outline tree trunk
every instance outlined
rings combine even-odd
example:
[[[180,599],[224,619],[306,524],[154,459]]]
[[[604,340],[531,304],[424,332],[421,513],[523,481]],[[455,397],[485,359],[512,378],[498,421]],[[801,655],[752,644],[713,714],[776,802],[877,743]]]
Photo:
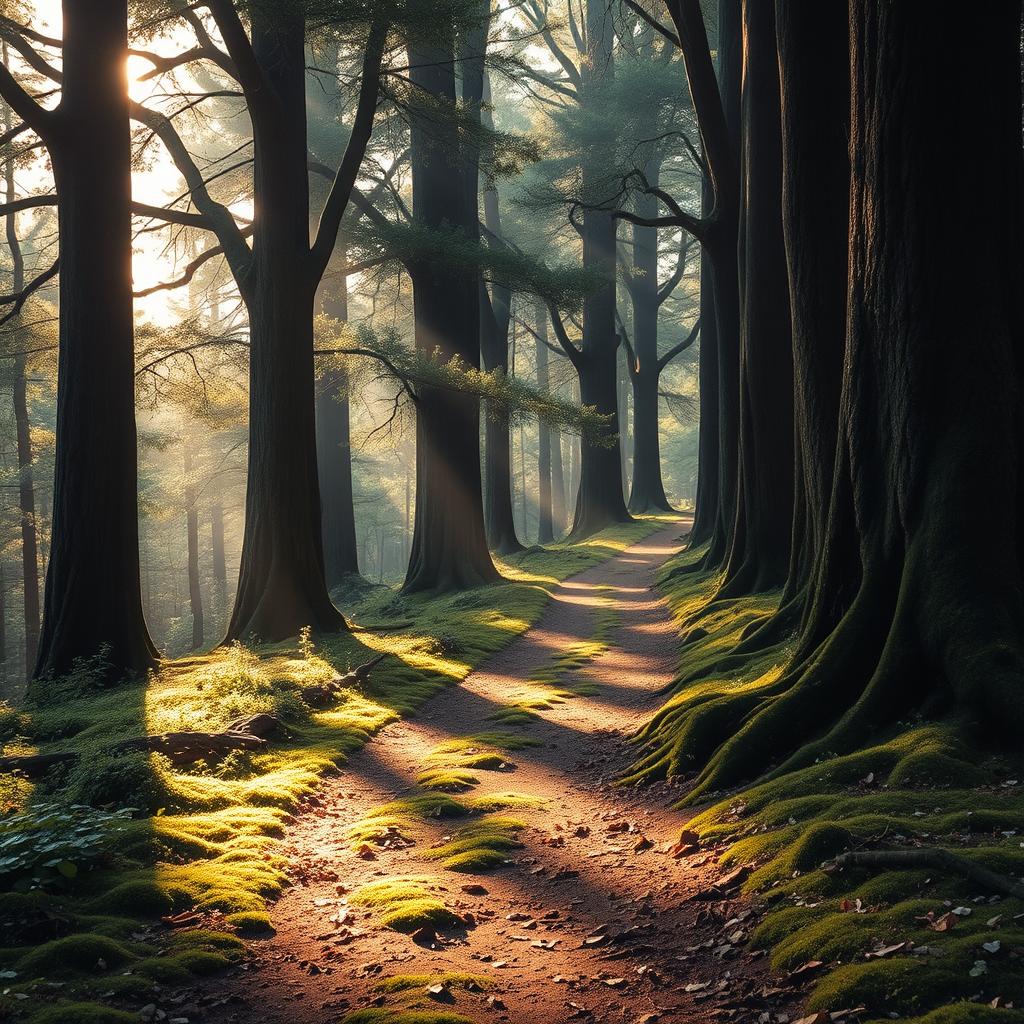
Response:
[[[224,532],[224,510],[219,500],[211,506],[210,512],[212,565],[214,584],[215,603],[218,630],[222,632],[227,620],[227,579]]]
[[[931,716],[953,709],[978,723],[984,735],[1017,743],[1024,726],[1020,530],[1022,507],[1021,401],[1024,383],[1019,344],[1024,325],[1019,283],[1024,275],[1024,163],[1021,150],[1020,3],[1004,0],[989,5],[984,19],[921,18],[915,6],[879,0],[850,0],[852,179],[846,326],[836,468],[821,565],[855,556],[855,592],[840,591],[835,628],[806,656],[799,656],[777,681],[695,708],[688,730],[702,733],[703,760],[712,734],[721,745],[709,760],[692,796],[729,787],[780,762],[776,774],[851,750],[917,709]],[[946,126],[968,123],[985,146],[968,147],[958,161],[949,162]],[[831,577],[818,566],[811,600],[834,604]],[[971,309],[961,317],[950,316],[948,297],[971,295]],[[942,240],[954,236],[971,259],[951,261]],[[950,202],[953,195],[971,195],[971,204]]]
[[[550,544],[554,539],[552,479],[553,431],[542,417],[538,423],[538,545]],[[549,362],[547,335],[548,311],[539,301],[535,306],[535,327],[537,339],[535,351],[537,386],[542,393],[547,393],[550,387]],[[556,433],[554,444],[559,444]]]
[[[617,223],[609,209],[591,208],[583,213],[583,265],[603,282],[584,299],[582,350],[576,365],[583,405],[594,406],[598,413],[612,417],[613,433],[618,433],[618,339],[615,326],[616,235]],[[619,443],[608,445],[584,436],[581,441],[580,485],[571,535],[574,540],[583,539],[615,523],[628,522],[631,518],[626,508]],[[602,102],[603,86],[614,74],[612,13],[602,0],[587,0],[587,58],[581,70],[580,102],[583,109],[595,112]],[[592,201],[607,191],[605,154],[586,154],[582,171],[583,195]]]
[[[705,206],[712,195],[714,215],[702,240],[702,297],[714,297],[710,311],[702,306],[702,363],[705,356],[704,343],[713,338],[715,355],[701,371],[702,405],[710,391],[710,369],[718,371],[712,410],[718,414],[714,435],[703,442],[705,461],[717,456],[715,479],[702,486],[701,500],[707,508],[693,540],[709,543],[701,565],[711,570],[721,567],[728,555],[737,509],[739,430],[739,281],[737,251],[739,224],[739,152],[742,57],[741,0],[720,0],[718,14],[719,64],[716,82],[702,16],[696,0],[675,0],[669,6],[683,45],[683,53],[694,108],[710,165],[710,181],[705,184]],[[713,334],[705,334],[705,319],[711,313]],[[717,443],[717,452],[710,451],[711,443]]]
[[[719,418],[718,345],[712,266],[706,248],[702,246],[700,276],[701,331],[699,342],[698,381],[699,409],[697,470],[697,485],[694,506],[694,518],[689,540],[690,546],[697,546],[710,540],[715,529],[719,510],[719,463],[720,457]],[[709,180],[705,175],[702,192],[702,213],[706,218],[714,207],[714,196]]]
[[[27,357],[23,353],[24,345],[18,342],[18,353],[14,358],[12,387],[19,473],[19,509],[21,526],[25,663],[25,676],[29,675],[35,666],[38,652],[40,621],[40,603],[35,501],[31,433],[27,399]],[[17,229],[17,213],[10,213],[6,219],[6,236],[12,259],[12,293],[19,293],[25,286],[24,261]],[[6,166],[5,178],[7,200],[11,203],[15,198],[14,163],[10,158]],[[11,126],[11,114],[8,106],[5,119],[8,130]]]
[[[661,468],[658,391],[660,372],[658,362],[658,229],[653,227],[633,225],[633,275],[629,287],[632,309],[633,347],[637,362],[629,368],[633,394],[633,473],[629,504],[630,513],[673,511],[665,494]],[[655,217],[658,212],[658,201],[654,196],[642,195],[636,199],[636,212],[645,217]],[[653,161],[646,171],[648,182],[657,187],[660,167]]]
[[[411,554],[404,589],[408,593],[425,591],[438,593],[463,589],[500,579],[487,548],[481,488],[479,402],[473,397],[430,386],[419,387],[417,405],[417,458],[415,523]],[[434,230],[457,227],[470,239],[479,237],[476,207],[469,211],[466,196],[464,156],[454,124],[449,119],[456,107],[453,27],[444,25],[448,40],[428,45],[409,45],[409,76],[414,88],[442,108],[440,114],[412,113],[411,122],[413,216],[421,226]],[[436,261],[420,261],[409,266],[414,292],[415,344],[427,356],[438,350],[442,359],[461,357],[469,367],[480,364],[480,307],[477,276]],[[479,173],[474,162],[470,172],[475,182]]]
[[[524,549],[517,536],[514,522],[511,477],[512,467],[510,421],[508,414],[500,409],[487,409],[484,430],[484,507],[487,538],[492,550],[505,556]],[[509,332],[511,320],[511,291],[505,282],[494,281],[489,292],[481,276],[479,287],[481,316],[480,342],[483,369],[489,372],[499,371],[506,376],[509,371]],[[499,238],[503,237],[498,191],[492,182],[483,192],[484,222],[489,232]],[[493,128],[491,115],[484,107],[490,100],[489,79],[484,75],[480,82],[482,104],[473,96],[469,97],[469,109],[480,111],[481,122],[489,129]],[[479,175],[466,174],[467,214],[475,210]],[[486,44],[486,29],[481,26],[471,33],[464,50],[482,52]],[[464,92],[474,90],[477,79],[472,72],[464,77]],[[475,62],[463,59],[463,65],[476,70]]]
[[[349,575],[359,573],[354,510],[350,423],[349,385],[344,370],[329,369],[322,374],[318,383],[315,414],[317,447],[317,459],[320,488],[325,577],[330,591]],[[346,322],[348,317],[347,277],[342,273],[337,284],[324,295],[323,310],[326,315],[340,322]]]
[[[191,649],[196,650],[204,645],[204,619],[199,567],[198,509],[195,484],[192,476],[194,463],[187,438],[184,457],[184,469],[186,480],[185,498],[186,502],[187,552],[188,575],[192,629]]]
[[[780,587],[787,577],[793,517],[793,391],[792,344],[780,197],[782,189],[780,104],[773,4],[743,0],[743,65],[740,256],[741,290],[741,324],[740,405],[737,510],[721,597]]]
[[[49,147],[57,191],[60,244],[60,320],[52,536],[36,677],[67,674],[77,660],[104,651],[112,681],[151,669],[158,657],[144,622],[140,588],[131,262],[131,160],[128,100],[124,80],[127,51],[127,0],[65,0],[62,97]]]
[[[850,173],[848,150],[850,97],[848,13],[839,5],[821,4],[808,0],[776,0],[776,10],[782,107],[783,209],[793,336],[796,479],[791,561],[782,604],[767,638],[796,625],[807,606],[805,599],[813,568],[826,545],[836,446],[845,331]],[[855,546],[845,543],[843,559],[830,565],[829,598],[815,613],[815,626],[804,634],[804,643],[815,647],[836,624],[836,609],[847,603],[857,579]]]
[[[274,642],[295,636],[305,625],[324,632],[344,628],[344,619],[331,603],[325,579],[316,443],[313,338],[313,289],[310,284],[309,213],[305,102],[304,20],[300,9],[273,11],[257,6],[252,10],[252,43],[255,56],[280,105],[276,118],[254,118],[254,199],[258,214],[253,244],[251,288],[246,291],[250,325],[250,435],[245,527],[236,600],[226,638]]]

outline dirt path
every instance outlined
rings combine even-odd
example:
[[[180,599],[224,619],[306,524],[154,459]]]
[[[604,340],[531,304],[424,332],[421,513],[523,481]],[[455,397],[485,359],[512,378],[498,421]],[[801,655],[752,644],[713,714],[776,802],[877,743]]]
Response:
[[[764,963],[742,947],[751,919],[734,920],[743,904],[699,898],[723,873],[708,853],[675,859],[668,853],[686,819],[669,805],[680,791],[666,784],[625,791],[607,782],[632,759],[625,738],[659,702],[658,690],[671,680],[678,655],[678,637],[667,608],[652,589],[656,570],[678,547],[686,524],[679,522],[559,586],[539,623],[463,682],[432,700],[419,717],[386,728],[333,778],[289,832],[289,851],[296,883],[271,911],[276,935],[254,943],[254,962],[232,977],[213,981],[201,1001],[203,1021],[258,1021],[266,1024],[338,1022],[347,1012],[365,1007],[424,1007],[486,1021],[540,1024],[570,1020],[648,1022],[757,1019]],[[527,823],[505,865],[480,876],[446,870],[423,854],[459,824],[434,820],[421,826],[415,846],[376,850],[375,859],[361,859],[347,835],[348,827],[386,802],[410,793],[439,743],[495,729],[494,710],[538,694],[537,678],[559,655],[601,633],[607,646],[563,682],[584,692],[543,711],[520,732],[539,745],[510,752],[504,770],[479,772],[471,797],[512,792],[544,803],[505,812]],[[429,877],[428,887],[451,909],[470,918],[468,928],[418,939],[379,926],[379,914],[348,900],[363,885],[406,875]],[[481,992],[454,987],[431,995],[421,980],[403,994],[380,994],[380,981],[398,975],[438,975],[453,972],[485,976],[493,987]]]

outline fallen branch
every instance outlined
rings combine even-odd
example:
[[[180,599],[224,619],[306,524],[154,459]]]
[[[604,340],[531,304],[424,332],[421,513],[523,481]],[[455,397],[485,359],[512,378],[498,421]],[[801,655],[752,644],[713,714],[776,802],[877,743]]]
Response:
[[[343,676],[337,675],[323,684],[316,684],[304,687],[300,692],[303,699],[309,706],[322,708],[330,706],[341,691],[360,687],[368,680],[371,670],[385,658],[388,654],[382,653],[369,661],[358,666]]]
[[[238,750],[261,750],[267,745],[267,737],[283,732],[283,723],[275,715],[257,714],[233,721],[221,732],[190,731],[148,735],[124,739],[107,748],[107,752],[115,754],[144,751],[161,753],[177,766],[190,765],[200,760],[221,757]],[[51,769],[60,765],[76,763],[81,759],[81,753],[73,751],[37,754],[0,756],[0,771],[16,771],[30,778],[41,778]]]
[[[852,867],[880,868],[884,870],[914,867],[928,867],[959,875],[977,883],[995,892],[1024,899],[1024,885],[1013,878],[993,871],[968,859],[941,848],[925,848],[908,850],[848,852],[837,857],[833,863],[835,868]]]

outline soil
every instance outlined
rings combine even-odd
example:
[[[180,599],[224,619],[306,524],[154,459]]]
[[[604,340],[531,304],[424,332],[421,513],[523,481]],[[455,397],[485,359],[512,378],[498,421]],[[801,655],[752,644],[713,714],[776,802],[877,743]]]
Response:
[[[685,791],[684,780],[626,789],[613,782],[637,755],[628,737],[659,704],[677,669],[679,628],[653,587],[656,571],[682,544],[689,523],[680,519],[604,563],[560,584],[540,621],[461,683],[430,701],[419,715],[384,729],[326,783],[293,825],[286,843],[294,884],[271,910],[275,934],[253,942],[251,961],[184,997],[198,1020],[219,1024],[254,1020],[268,1024],[335,1024],[356,1008],[419,1006],[501,1024],[577,1021],[618,1022],[784,1021],[798,1016],[798,981],[771,979],[763,956],[746,945],[758,912],[738,895],[739,878],[716,862],[722,850],[673,851],[690,813],[671,808]],[[496,729],[488,715],[532,690],[529,677],[576,641],[594,637],[601,603],[609,598],[618,615],[606,651],[576,671],[597,688],[542,712],[524,731],[541,745],[510,753],[506,770],[474,772],[481,781],[471,795],[510,791],[545,800],[542,807],[507,812],[528,824],[505,865],[480,876],[453,872],[421,855],[458,823],[429,823],[414,846],[374,849],[374,860],[359,856],[346,834],[348,827],[387,801],[410,793],[430,751],[446,739]],[[414,938],[379,926],[377,912],[348,903],[348,895],[364,884],[405,875],[429,876],[431,889],[467,920],[467,928]],[[432,994],[422,982],[405,995],[382,995],[374,985],[394,975],[439,975],[453,972],[485,976],[492,986],[478,992],[450,986]]]

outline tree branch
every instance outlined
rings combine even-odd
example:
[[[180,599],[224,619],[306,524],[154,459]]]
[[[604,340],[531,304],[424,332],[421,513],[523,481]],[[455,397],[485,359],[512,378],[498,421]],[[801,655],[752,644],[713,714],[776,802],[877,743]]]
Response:
[[[310,252],[310,271],[312,283],[317,283],[323,275],[335,246],[339,227],[353,192],[355,184],[372,132],[378,98],[381,67],[388,28],[382,23],[374,23],[370,31],[363,60],[360,90],[350,138],[321,215],[315,239]]]
[[[217,235],[239,288],[244,296],[251,267],[251,252],[242,232],[227,207],[212,198],[201,173],[170,120],[163,114],[149,109],[136,102],[131,102],[131,117],[146,125],[160,138],[185,181],[194,203],[207,222],[205,226]]]
[[[12,309],[0,319],[0,326],[2,326],[18,315],[29,297],[46,283],[57,275],[59,268],[59,258],[46,270],[39,275],[19,292],[8,296],[0,296],[0,305],[7,305],[13,303]]]
[[[57,194],[45,194],[24,197],[0,204],[0,216],[5,216],[17,213],[24,210],[33,208],[53,206],[57,204]]]
[[[681,46],[679,37],[645,10],[637,0],[624,0],[625,4],[639,16],[647,25],[666,39],[677,48]]]
[[[684,277],[690,245],[689,239],[685,233],[680,245],[676,266],[672,274],[657,291],[657,303],[661,307]]]
[[[695,341],[699,333],[701,322],[699,317],[691,329],[686,338],[671,348],[660,357],[657,362],[657,369],[660,374],[672,359],[691,346]]]
[[[43,108],[22,88],[5,64],[0,63],[0,95],[20,118],[48,144],[52,139],[57,125],[57,116],[55,112]]]
[[[567,333],[559,312],[554,303],[547,302],[550,317],[555,334],[560,346],[578,373],[582,367],[584,360],[583,354],[579,348],[572,343]]]

